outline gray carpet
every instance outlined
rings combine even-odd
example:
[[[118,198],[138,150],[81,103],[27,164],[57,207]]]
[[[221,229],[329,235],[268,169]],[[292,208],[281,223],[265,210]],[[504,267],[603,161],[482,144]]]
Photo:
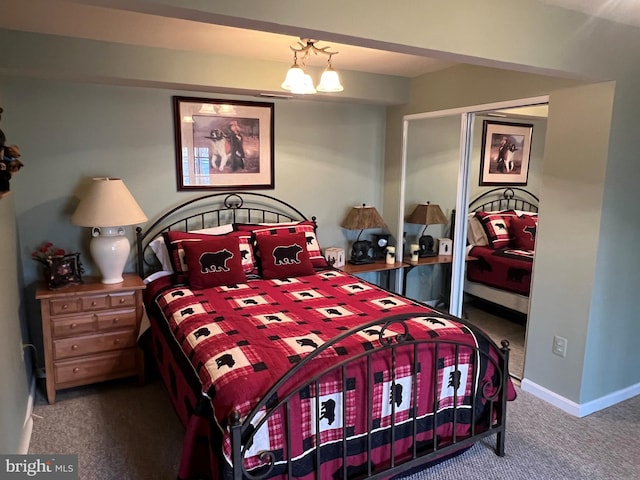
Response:
[[[150,480],[175,479],[183,431],[160,384],[154,382],[142,387],[128,381],[121,381],[63,391],[58,393],[56,405],[47,405],[43,395],[39,392],[34,412],[34,426],[29,453],[79,454],[80,480]],[[518,398],[509,404],[505,458],[494,455],[489,441],[478,443],[463,455],[406,478],[413,480],[496,479],[509,480],[532,479],[605,480],[640,479],[640,462],[636,459],[640,448],[640,396],[578,420],[517,388]]]

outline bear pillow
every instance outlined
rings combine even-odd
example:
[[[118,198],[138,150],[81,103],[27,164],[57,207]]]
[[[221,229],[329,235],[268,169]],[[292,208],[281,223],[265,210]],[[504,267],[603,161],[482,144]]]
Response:
[[[315,272],[306,247],[306,237],[304,233],[295,233],[293,234],[267,235],[260,235],[256,236],[256,242],[262,270],[262,277],[266,279],[279,279],[298,276],[311,275]]]
[[[210,239],[192,242],[184,242],[183,246],[186,263],[188,267],[187,275],[192,289],[199,290],[224,285],[232,285],[246,282],[246,275],[243,269],[242,258],[237,238],[222,236],[210,236]]]

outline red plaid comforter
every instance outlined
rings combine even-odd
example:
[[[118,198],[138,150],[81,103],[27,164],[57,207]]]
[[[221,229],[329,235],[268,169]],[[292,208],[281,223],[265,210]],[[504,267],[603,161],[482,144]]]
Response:
[[[211,398],[217,424],[227,434],[223,442],[224,452],[228,459],[231,447],[226,421],[231,411],[238,410],[243,419],[275,382],[320,345],[352,328],[378,318],[399,314],[410,314],[411,318],[406,322],[412,339],[444,339],[475,347],[486,341],[450,317],[339,271],[327,270],[312,275],[281,280],[253,280],[243,284],[193,291],[183,284],[167,285],[166,278],[148,286],[147,295],[161,311],[201,381],[203,390]],[[373,445],[389,444],[387,427],[392,421],[399,426],[396,443],[404,451],[412,447],[407,442],[411,419],[416,418],[424,433],[419,439],[425,442],[432,441],[433,433],[426,423],[433,421],[433,397],[437,397],[438,420],[437,435],[444,438],[454,433],[446,411],[455,401],[470,403],[483,379],[494,374],[491,364],[482,366],[471,348],[466,352],[461,348],[455,361],[455,348],[440,347],[437,360],[439,380],[433,393],[433,372],[426,367],[418,378],[415,396],[411,380],[413,347],[398,348],[395,375],[391,373],[388,356],[373,357],[372,386],[374,402],[370,416],[366,410],[363,385],[370,381],[362,366],[349,366],[345,379],[327,377],[299,394],[291,403],[288,421],[283,408],[258,429],[245,458],[246,468],[256,468],[263,464],[258,457],[258,452],[266,450],[279,452],[276,462],[288,456],[299,459],[299,474],[315,469],[308,457],[319,437],[321,445],[335,443],[345,432],[353,442],[348,445],[355,465],[362,459],[365,437],[373,426]],[[309,364],[303,375],[310,377],[330,365],[379,345],[380,327],[374,327],[351,336],[329,349]],[[291,452],[286,452],[282,425],[293,420],[296,437]],[[470,419],[457,418],[456,436],[468,433]],[[385,337],[403,333],[399,323],[385,330]],[[414,399],[423,396],[431,400],[414,406]],[[326,474],[334,474],[336,466],[326,463]],[[342,401],[347,407],[345,418],[340,418]],[[324,451],[322,455],[339,456],[337,452]]]
[[[467,279],[471,281],[523,295],[529,296],[534,255],[534,251],[509,248],[494,249],[486,246],[475,246],[470,250],[469,255],[478,258],[478,260],[467,262]]]

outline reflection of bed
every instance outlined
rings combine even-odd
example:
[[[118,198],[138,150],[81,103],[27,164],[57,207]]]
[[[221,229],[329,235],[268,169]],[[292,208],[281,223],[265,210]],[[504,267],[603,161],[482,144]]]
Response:
[[[534,252],[535,236],[537,225],[538,198],[526,190],[515,187],[490,189],[472,200],[469,206],[468,238],[469,242],[468,254],[479,259],[468,263],[464,289],[465,293],[503,307],[526,314],[528,313],[529,298]]]
[[[324,265],[312,222],[288,205],[262,194],[213,194],[175,208],[138,235],[138,267],[142,274],[162,268],[150,248],[158,249],[158,236],[162,231],[172,273],[150,280],[144,296],[151,327],[140,340],[157,366],[175,410],[186,429],[179,478],[359,478],[387,476],[460,452],[481,438],[496,434],[496,454],[504,455],[506,400],[515,396],[508,375],[508,343],[499,348],[485,334],[461,321]],[[228,252],[239,253],[239,263],[210,275],[210,270],[231,263],[202,262],[222,244]],[[181,233],[192,229],[209,229],[203,234]],[[283,246],[290,261],[282,261]],[[238,264],[243,274],[231,272]],[[232,277],[217,281],[218,274]],[[255,223],[276,222],[267,226]]]

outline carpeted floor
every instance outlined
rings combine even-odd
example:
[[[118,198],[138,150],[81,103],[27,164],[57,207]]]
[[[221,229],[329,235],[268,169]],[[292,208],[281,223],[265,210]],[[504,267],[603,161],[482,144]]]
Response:
[[[141,387],[130,381],[119,381],[58,392],[55,405],[48,405],[39,389],[34,412],[34,424],[29,453],[79,454],[80,480],[175,480],[179,460],[183,429],[176,417],[160,384],[153,382]],[[488,440],[478,443],[463,455],[409,476],[408,480],[500,479],[507,480],[526,479],[611,480],[640,479],[640,462],[636,459],[640,448],[640,396],[581,419],[570,416],[517,387],[518,398],[509,404],[505,457],[496,457]]]
[[[520,381],[523,377],[525,353],[526,320],[524,316],[518,316],[494,309],[490,308],[484,304],[480,303],[466,302],[463,308],[464,318],[470,322],[484,330],[491,338],[495,342],[499,345],[502,340],[508,340],[510,344],[509,366],[510,374]]]

